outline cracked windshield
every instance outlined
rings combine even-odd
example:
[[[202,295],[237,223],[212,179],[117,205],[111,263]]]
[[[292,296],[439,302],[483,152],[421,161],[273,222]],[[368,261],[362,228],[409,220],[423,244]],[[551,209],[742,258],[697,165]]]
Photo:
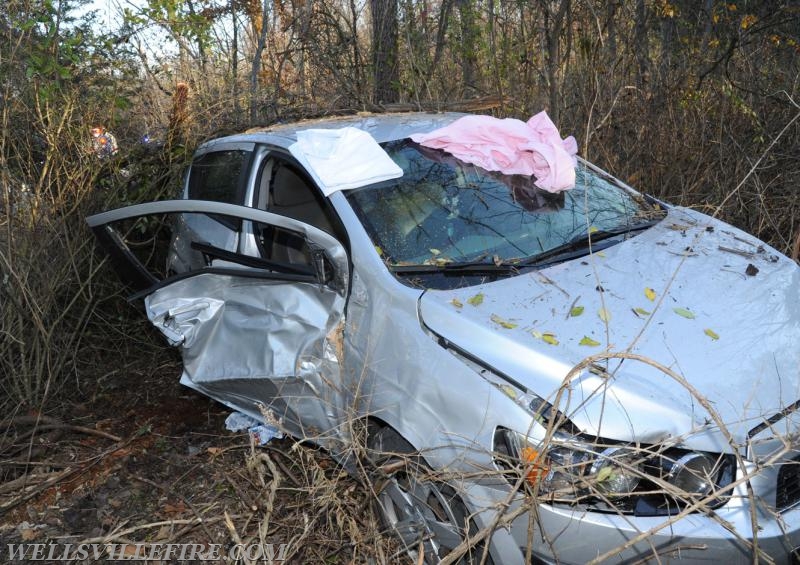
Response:
[[[536,188],[532,177],[491,172],[463,162],[440,150],[426,148],[406,140],[387,144],[384,149],[405,172],[401,178],[350,192],[348,196],[378,250],[392,270],[399,274],[445,270],[456,270],[460,267],[520,267],[533,265],[537,260],[580,251],[589,254],[589,234],[593,242],[614,240],[650,226],[665,215],[660,208],[619,187],[581,162],[577,166],[575,188],[555,194]]]

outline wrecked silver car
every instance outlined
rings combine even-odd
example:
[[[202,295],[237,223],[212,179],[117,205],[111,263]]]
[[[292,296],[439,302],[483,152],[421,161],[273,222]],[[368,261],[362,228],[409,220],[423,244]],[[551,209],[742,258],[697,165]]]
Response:
[[[360,115],[260,129],[206,143],[196,153],[179,200],[149,203],[98,214],[87,220],[125,281],[143,298],[148,318],[183,354],[182,383],[260,421],[268,417],[291,435],[316,442],[346,463],[360,423],[366,423],[368,452],[378,462],[414,452],[427,473],[396,465],[377,496],[387,526],[395,531],[413,558],[435,563],[455,550],[465,562],[521,563],[654,562],[796,562],[800,524],[800,267],[767,245],[717,219],[644,196],[585,161],[575,159],[568,189],[543,190],[535,176],[491,171],[410,139],[450,125],[462,116],[451,114]],[[327,172],[292,149],[307,129],[338,131],[344,127],[368,133],[376,145],[354,152],[357,165],[338,163]],[[391,160],[378,170],[358,171],[359,154],[365,165]]]

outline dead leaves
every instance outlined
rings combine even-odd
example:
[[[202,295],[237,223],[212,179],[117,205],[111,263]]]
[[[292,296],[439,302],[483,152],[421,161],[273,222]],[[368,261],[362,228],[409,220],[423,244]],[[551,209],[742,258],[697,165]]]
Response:
[[[593,339],[588,336],[585,336],[580,340],[579,345],[584,346],[588,346],[595,347],[600,345],[600,342],[597,341]]]
[[[552,345],[558,345],[559,343],[560,342],[556,339],[555,334],[549,333],[544,333],[541,338],[544,342],[549,344]]]
[[[534,338],[539,339],[550,345],[558,345],[559,343],[558,339],[556,338],[556,334],[549,332],[540,332],[535,330],[530,333]]]
[[[518,324],[511,322],[505,320],[499,316],[495,314],[491,314],[490,318],[492,322],[497,324],[506,329],[512,329],[517,328]]]

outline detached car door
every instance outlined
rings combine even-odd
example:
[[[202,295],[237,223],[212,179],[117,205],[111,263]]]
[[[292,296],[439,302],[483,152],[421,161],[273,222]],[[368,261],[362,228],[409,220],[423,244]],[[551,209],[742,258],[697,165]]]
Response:
[[[147,316],[173,345],[181,348],[184,366],[181,382],[237,410],[262,420],[261,404],[293,435],[313,438],[324,445],[329,444],[346,400],[340,387],[341,335],[348,280],[348,261],[344,247],[329,234],[297,220],[256,209],[218,202],[179,200],[136,205],[91,216],[86,220],[123,280],[135,291],[133,298],[143,298]],[[265,243],[244,255],[199,239],[195,231],[183,230],[181,222],[197,220],[201,215],[205,220],[241,224],[249,221],[257,240]],[[306,263],[291,263],[272,259],[265,238],[277,229],[291,234],[305,245]],[[187,247],[203,256],[202,264],[179,274],[168,268],[177,249]]]

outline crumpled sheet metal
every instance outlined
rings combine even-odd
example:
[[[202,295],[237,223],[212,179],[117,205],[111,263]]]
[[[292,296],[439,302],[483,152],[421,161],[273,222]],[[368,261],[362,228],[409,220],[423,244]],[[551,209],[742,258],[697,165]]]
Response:
[[[303,410],[303,420],[321,429],[330,424],[327,407],[337,404],[337,398],[319,398],[320,391],[330,390],[323,383],[339,381],[339,361],[327,337],[339,328],[344,306],[344,298],[333,290],[310,283],[283,282],[208,273],[177,281],[152,293],[144,300],[148,317],[173,345],[181,345],[184,368],[181,382],[259,419],[257,404],[267,404],[278,392],[283,397],[280,405],[273,406],[279,418],[286,418],[289,427],[299,425],[298,410]]]
[[[272,282],[249,278],[214,274],[204,274],[178,281],[151,294],[145,301],[148,316],[173,344],[182,343],[185,370],[194,382],[246,377],[251,378],[295,375],[298,355],[312,348],[315,342],[322,341],[338,319],[332,312],[341,312],[341,297],[336,293],[312,284]]]

